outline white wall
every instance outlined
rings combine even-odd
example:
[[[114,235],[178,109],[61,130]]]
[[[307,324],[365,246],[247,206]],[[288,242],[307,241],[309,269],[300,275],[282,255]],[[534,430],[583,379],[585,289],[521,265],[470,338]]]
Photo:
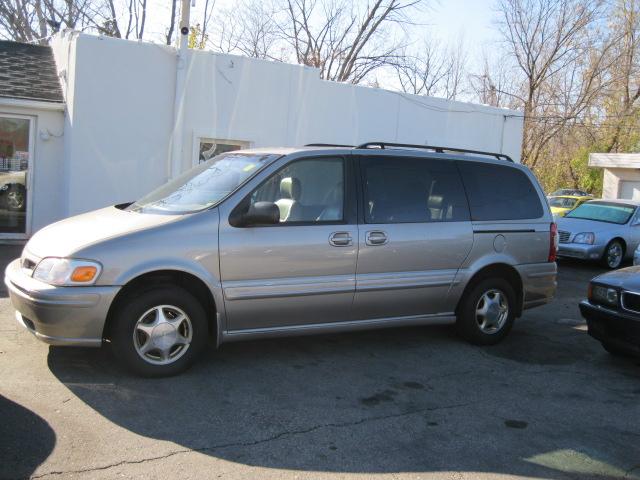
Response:
[[[307,67],[190,50],[187,65],[184,127],[182,131],[182,170],[192,166],[199,137],[244,141],[253,146],[295,146],[316,142],[352,144],[374,140],[450,146],[508,153],[518,162],[522,137],[522,118],[518,112],[399,93],[320,80],[318,71]],[[137,198],[165,181],[168,175],[171,149],[176,60],[175,49],[151,44],[74,33],[56,37],[53,44],[59,72],[64,72],[68,114],[66,118],[65,155],[67,182],[66,214],[72,214]]]
[[[607,199],[617,199],[622,197],[622,182],[640,182],[640,171],[636,168],[633,169],[629,168],[604,168],[603,189],[603,193],[602,198]]]
[[[64,115],[62,105],[47,104],[42,102],[16,101],[0,98],[0,113],[27,116],[34,119],[32,126],[33,130],[34,148],[30,158],[28,174],[32,181],[29,199],[31,205],[26,206],[32,210],[31,224],[27,226],[27,233],[32,233],[52,222],[64,217],[65,213],[64,176],[63,172],[64,164]],[[41,132],[46,135],[41,136]]]

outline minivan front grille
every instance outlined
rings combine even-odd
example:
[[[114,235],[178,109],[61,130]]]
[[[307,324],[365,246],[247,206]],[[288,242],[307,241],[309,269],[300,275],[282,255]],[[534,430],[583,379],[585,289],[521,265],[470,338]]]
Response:
[[[558,232],[559,242],[562,243],[568,243],[570,238],[570,232],[564,231],[560,231]]]
[[[621,297],[621,304],[623,309],[637,313],[640,313],[640,294],[626,291],[623,291]]]

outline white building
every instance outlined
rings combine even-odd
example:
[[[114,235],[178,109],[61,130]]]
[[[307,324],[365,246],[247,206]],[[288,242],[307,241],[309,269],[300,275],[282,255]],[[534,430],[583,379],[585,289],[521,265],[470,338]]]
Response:
[[[29,106],[0,93],[0,117],[18,114],[29,120],[29,150],[19,154],[28,157],[28,196],[26,204],[24,231],[11,234],[27,236],[56,219],[112,204],[132,201],[211,154],[238,147],[270,146],[296,146],[317,142],[347,144],[380,141],[447,146],[504,153],[519,161],[523,126],[522,114],[514,111],[320,80],[318,70],[307,67],[193,50],[179,62],[175,47],[67,32],[52,39],[52,51],[64,101]],[[184,79],[184,89],[176,88],[176,77]]]
[[[593,153],[589,155],[588,166],[603,168],[604,172],[602,198],[607,199],[627,199],[640,200],[640,154],[598,153]]]

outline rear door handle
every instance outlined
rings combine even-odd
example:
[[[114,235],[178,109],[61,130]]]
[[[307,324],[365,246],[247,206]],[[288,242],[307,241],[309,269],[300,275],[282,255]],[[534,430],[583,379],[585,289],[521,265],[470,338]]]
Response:
[[[387,243],[388,239],[387,234],[383,231],[369,231],[366,235],[366,244],[372,246],[383,245]]]
[[[349,232],[335,232],[330,235],[329,239],[329,243],[333,246],[338,247],[348,246],[352,245],[352,238]]]

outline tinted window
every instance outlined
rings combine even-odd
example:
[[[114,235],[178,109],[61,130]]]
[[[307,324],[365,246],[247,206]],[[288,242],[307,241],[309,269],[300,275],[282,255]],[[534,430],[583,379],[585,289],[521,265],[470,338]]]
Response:
[[[367,223],[403,223],[460,221],[469,220],[468,206],[461,181],[455,165],[446,161],[410,158],[371,157],[362,160],[364,182],[365,208],[365,219]]]
[[[513,167],[496,165],[470,161],[458,162],[469,200],[472,220],[480,221],[487,220],[506,220],[535,219],[543,216],[543,209],[536,189],[525,173]]]
[[[251,194],[250,203],[267,201],[275,203],[280,211],[280,223],[303,222],[334,222],[343,220],[344,200],[344,161],[340,158],[328,158],[317,158],[293,162],[277,172]]]

